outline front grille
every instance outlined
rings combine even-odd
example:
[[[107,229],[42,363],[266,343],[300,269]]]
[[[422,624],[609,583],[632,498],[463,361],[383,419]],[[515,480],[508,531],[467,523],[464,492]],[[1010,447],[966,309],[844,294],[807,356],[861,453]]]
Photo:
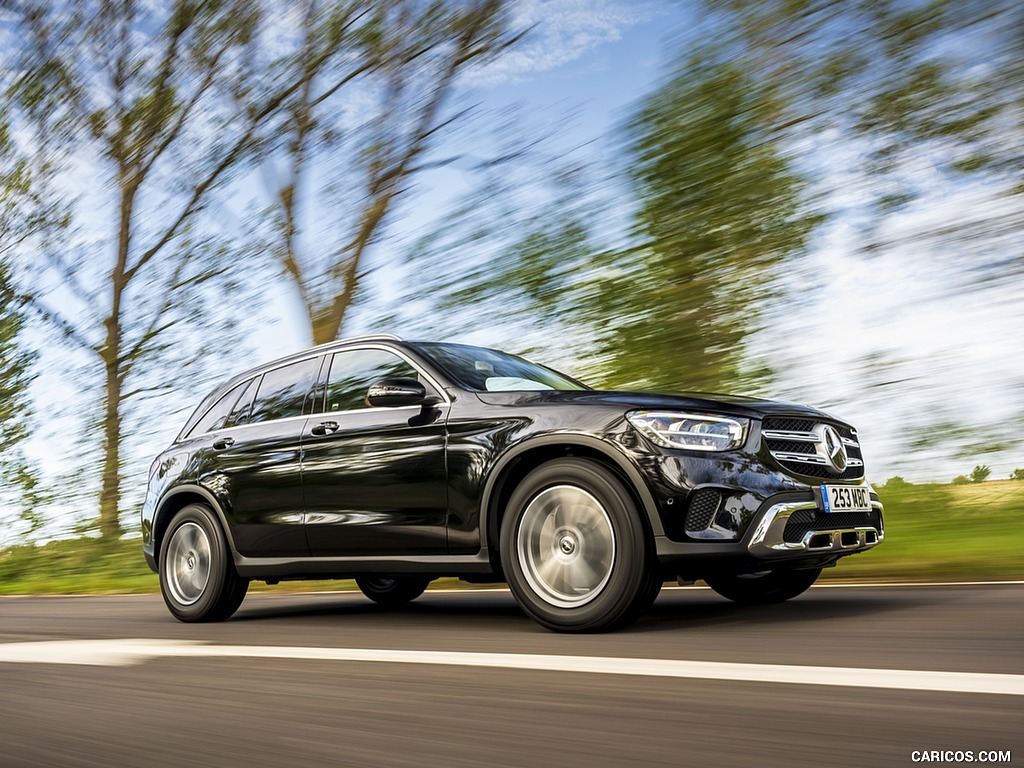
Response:
[[[775,460],[789,473],[800,476],[828,480],[856,480],[864,477],[864,468],[862,452],[856,431],[845,424],[792,417],[767,417],[763,420],[761,430],[764,443]],[[827,425],[833,427],[839,435],[847,455],[847,466],[840,472],[830,460],[823,444],[823,431]]]
[[[872,527],[882,533],[881,518],[879,511],[874,509],[869,512],[858,512],[824,513],[818,510],[798,510],[791,515],[784,529],[783,540],[789,543],[799,543],[808,531],[848,529],[862,527]]]
[[[706,530],[711,525],[715,515],[718,511],[721,501],[721,496],[718,490],[711,489],[702,489],[695,492],[692,496],[686,517],[685,528],[686,532],[694,532]]]
[[[771,442],[771,449],[774,451],[782,451],[796,453],[817,454],[813,443],[791,441],[785,440],[773,440]]]
[[[763,429],[769,430],[790,431],[796,432],[805,431],[810,431],[814,426],[816,422],[812,420],[804,419],[777,417],[769,417],[764,419],[763,424]]]

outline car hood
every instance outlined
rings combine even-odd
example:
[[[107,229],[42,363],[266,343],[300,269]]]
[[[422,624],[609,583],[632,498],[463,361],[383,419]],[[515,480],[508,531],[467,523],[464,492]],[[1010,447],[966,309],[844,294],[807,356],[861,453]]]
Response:
[[[649,409],[710,411],[755,418],[770,415],[805,416],[815,418],[839,419],[819,409],[800,404],[756,398],[748,396],[702,393],[659,394],[635,392],[587,390],[583,391],[546,391],[499,392],[479,392],[475,395],[483,402],[494,405],[544,404],[579,405],[600,405],[628,409]]]

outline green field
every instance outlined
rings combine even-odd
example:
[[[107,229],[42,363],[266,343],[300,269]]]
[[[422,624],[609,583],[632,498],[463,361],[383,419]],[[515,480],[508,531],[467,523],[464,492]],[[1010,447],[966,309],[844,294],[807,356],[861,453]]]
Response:
[[[835,568],[825,570],[825,577],[832,581],[905,581],[1024,580],[1024,481],[1002,480],[966,485],[931,484],[925,485],[882,486],[878,490],[885,507],[885,540],[876,550],[846,558]]]
[[[967,485],[919,485],[885,486],[878,490],[886,507],[886,540],[876,550],[847,558],[835,568],[826,570],[823,577],[829,581],[897,581],[1024,580],[1024,482],[1006,480]],[[52,542],[42,546],[16,546],[0,552],[0,594],[56,594],[157,592],[157,579],[143,562],[139,539],[110,542],[84,538]],[[354,588],[351,581],[294,582],[272,587],[258,586],[261,590]],[[445,579],[438,586],[464,585],[453,579]]]

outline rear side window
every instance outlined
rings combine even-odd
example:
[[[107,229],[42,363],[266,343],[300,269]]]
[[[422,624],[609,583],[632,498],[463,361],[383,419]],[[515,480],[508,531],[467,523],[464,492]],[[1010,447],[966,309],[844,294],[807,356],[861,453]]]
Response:
[[[256,377],[248,381],[248,385],[238,399],[227,418],[224,427],[229,428],[248,423],[250,417],[254,396],[258,385],[260,381],[260,377]]]
[[[302,415],[304,403],[312,388],[319,370],[320,358],[313,358],[281,367],[268,372],[263,377],[258,390],[249,421],[253,423],[293,417]]]
[[[239,384],[231,389],[212,406],[196,423],[189,431],[187,437],[192,437],[223,428],[226,424],[230,415],[241,395],[255,380],[250,379]]]
[[[419,379],[419,373],[408,362],[395,353],[380,349],[361,349],[335,353],[330,370],[327,393],[327,411],[342,411],[367,408],[365,397],[370,385],[382,379],[404,377]],[[430,385],[424,382],[430,392]]]

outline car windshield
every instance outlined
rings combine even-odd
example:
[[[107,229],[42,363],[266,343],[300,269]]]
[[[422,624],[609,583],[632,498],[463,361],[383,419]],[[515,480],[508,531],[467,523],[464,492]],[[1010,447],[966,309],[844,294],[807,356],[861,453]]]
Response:
[[[469,390],[494,392],[503,391],[581,390],[588,389],[584,385],[558,372],[516,356],[493,350],[460,344],[438,343],[417,343],[416,347],[431,359],[449,377],[461,386]]]

